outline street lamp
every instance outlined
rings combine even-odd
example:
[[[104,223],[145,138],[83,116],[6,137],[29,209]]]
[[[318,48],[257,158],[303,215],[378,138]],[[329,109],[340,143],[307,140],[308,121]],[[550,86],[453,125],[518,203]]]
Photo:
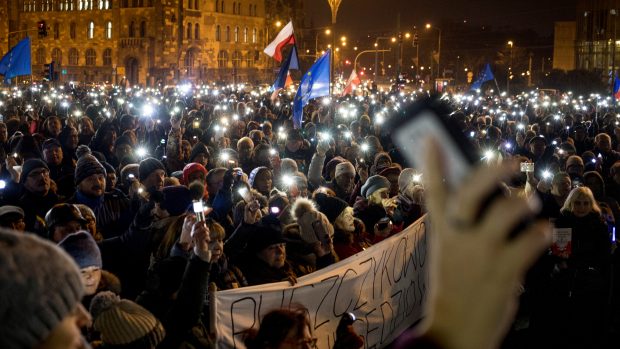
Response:
[[[315,54],[317,59],[319,57],[318,50],[318,41],[319,35],[321,32],[319,31],[318,31],[315,36]],[[327,36],[331,34],[331,29],[327,28],[326,28],[323,32]],[[323,29],[321,28],[316,28],[319,29]]]
[[[437,60],[437,77],[439,77],[440,71],[440,67],[441,47],[441,38],[442,32],[440,28],[434,27],[429,23],[427,23],[425,27],[427,29],[434,29],[438,31],[438,41]]]
[[[334,35],[332,35],[332,47],[336,47],[336,43],[335,26],[336,28],[338,10],[342,0],[327,0],[331,10],[332,27],[334,31]],[[333,51],[330,58],[331,59],[330,70],[330,96],[333,95],[333,84],[335,55]]]
[[[513,48],[514,44],[511,40],[506,43],[510,46],[510,60],[508,69],[507,74],[507,86],[506,93],[509,97],[510,93],[510,82],[511,76],[513,60]]]
[[[282,22],[280,21],[276,21],[275,25],[278,29],[279,28],[282,26]]]
[[[378,63],[378,50],[375,50],[375,62],[374,77],[375,83],[377,79]],[[391,38],[389,37],[377,37],[375,41],[374,46],[376,48],[378,48],[380,39],[381,40],[388,40]]]

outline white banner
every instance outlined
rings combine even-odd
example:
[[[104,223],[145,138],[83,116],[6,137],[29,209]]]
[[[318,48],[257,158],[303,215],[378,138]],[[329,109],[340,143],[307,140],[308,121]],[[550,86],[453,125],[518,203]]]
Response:
[[[243,348],[243,331],[252,328],[259,328],[261,318],[271,310],[300,304],[308,308],[313,334],[318,339],[317,348],[329,349],[334,345],[336,328],[343,313],[352,312],[357,319],[354,325],[356,332],[364,338],[366,349],[383,347],[389,344],[404,330],[420,319],[422,315],[422,305],[426,297],[427,283],[427,245],[426,232],[427,220],[425,216],[400,233],[336,264],[300,278],[295,286],[283,282],[215,292],[212,304],[212,322],[216,326],[217,348]]]

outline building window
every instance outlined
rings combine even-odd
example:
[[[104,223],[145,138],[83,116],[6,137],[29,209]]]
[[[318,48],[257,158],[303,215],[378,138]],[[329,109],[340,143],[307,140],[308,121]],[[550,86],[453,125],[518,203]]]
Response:
[[[69,52],[69,65],[78,65],[79,54],[76,48],[71,48]]]
[[[147,36],[147,26],[146,21],[142,21],[140,24],[140,37],[144,38],[145,37]]]
[[[234,42],[237,43],[239,42],[239,27],[235,27],[234,32]]]
[[[110,21],[109,20],[106,24],[106,36],[105,34],[106,39],[112,39],[112,22]]]
[[[112,49],[110,48],[106,48],[103,53],[103,65],[106,66],[111,66],[112,64]]]
[[[70,38],[72,39],[76,39],[76,24],[75,22],[71,22],[70,25]]]
[[[93,21],[90,21],[88,26],[88,30],[87,35],[88,39],[92,39],[94,38],[94,34],[95,26]]]
[[[249,4],[248,7],[248,13],[251,17],[253,15],[252,12],[252,4]]]
[[[225,11],[225,3],[224,1],[226,0],[222,0],[221,3],[221,10],[220,12],[224,13]]]
[[[92,66],[96,65],[96,53],[94,49],[91,48],[87,50],[85,54],[86,61],[86,65],[88,66]]]
[[[195,10],[199,10],[199,0],[194,0],[194,8]]]
[[[53,62],[58,66],[62,65],[62,52],[59,48],[54,48],[52,51],[52,53],[51,57]]]
[[[238,14],[236,13],[237,7],[237,3],[235,2],[233,2],[233,14]]]
[[[253,28],[252,37],[252,43],[255,44],[257,43],[257,29],[255,28]]]
[[[131,21],[129,26],[128,35],[130,37],[135,37],[135,22],[133,21]]]
[[[219,42],[220,40],[221,42],[221,29],[220,25],[216,25],[215,32],[215,40]]]
[[[46,55],[45,48],[41,47],[37,49],[37,53],[36,58],[37,56],[37,64],[39,64],[41,65],[46,63]]]
[[[194,38],[196,39],[200,39],[200,27],[198,23],[197,22],[194,26]]]
[[[231,40],[230,26],[227,26],[226,29],[226,34],[225,32],[226,38],[226,42],[230,42]]]
[[[58,24],[57,22],[53,24],[53,35],[54,39],[59,39],[59,22]]]
[[[190,23],[187,24],[186,33],[186,39],[190,40],[192,36],[192,24]]]
[[[218,52],[218,68],[226,68],[228,65],[228,54],[226,51],[222,50]]]
[[[192,9],[193,5],[193,0],[187,0],[187,7],[188,9]]]
[[[248,43],[248,29],[249,28],[245,27],[243,33],[243,41],[244,43]]]
[[[245,57],[245,63],[246,67],[251,68],[253,64],[252,53],[250,52],[248,52]]]
[[[186,54],[184,64],[185,62],[185,67],[187,70],[187,75],[194,75],[194,69],[195,65],[196,55],[192,49],[188,50]]]
[[[234,68],[238,68],[241,66],[242,56],[240,52],[238,51],[234,51],[233,54],[232,59],[232,63]]]

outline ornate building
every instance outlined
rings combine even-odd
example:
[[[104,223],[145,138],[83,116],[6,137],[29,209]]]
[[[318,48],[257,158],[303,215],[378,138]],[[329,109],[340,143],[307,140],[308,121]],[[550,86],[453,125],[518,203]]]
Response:
[[[65,81],[71,80],[85,82],[120,82],[124,76],[132,84],[152,85],[158,82],[192,81],[259,82],[272,75],[267,66],[270,58],[261,53],[268,40],[269,27],[274,27],[265,19],[275,17],[265,13],[265,0],[7,0],[0,5],[0,52],[5,52],[28,33],[32,39],[32,62],[34,77],[41,77],[44,64],[54,61],[60,80]],[[37,25],[45,21],[47,36],[38,36]]]

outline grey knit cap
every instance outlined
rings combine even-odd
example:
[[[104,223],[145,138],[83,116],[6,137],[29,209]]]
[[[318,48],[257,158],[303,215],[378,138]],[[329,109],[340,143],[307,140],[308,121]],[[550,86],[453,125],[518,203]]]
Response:
[[[73,312],[83,296],[84,291],[79,270],[73,260],[58,247],[49,242],[35,236],[4,229],[0,230],[0,348],[33,348],[47,338],[53,329],[68,315]]]
[[[362,197],[367,198],[377,191],[381,189],[390,189],[390,182],[383,176],[379,175],[375,175],[368,178],[366,182],[362,187],[361,190]]]

